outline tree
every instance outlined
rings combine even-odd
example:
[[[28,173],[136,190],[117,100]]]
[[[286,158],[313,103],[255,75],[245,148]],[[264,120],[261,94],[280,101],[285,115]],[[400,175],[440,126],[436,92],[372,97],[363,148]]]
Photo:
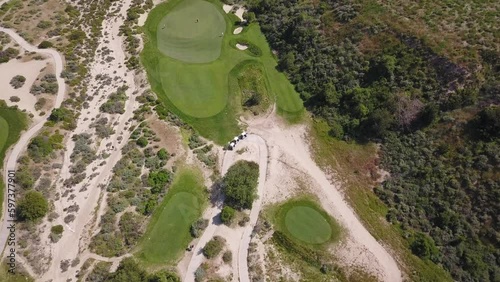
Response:
[[[487,139],[494,139],[500,137],[500,106],[489,106],[480,111],[474,121],[478,131],[482,138]]]
[[[221,212],[221,219],[224,224],[229,225],[231,224],[233,219],[234,219],[235,214],[235,210],[232,208],[228,206],[224,206],[224,207]]]
[[[247,209],[251,208],[253,202],[256,197],[256,188],[258,183],[259,167],[257,163],[242,160],[237,162],[232,166],[229,169],[223,179],[223,188],[226,198],[227,205],[236,209]]]
[[[19,202],[17,208],[19,219],[27,221],[32,221],[44,217],[48,210],[48,204],[46,200],[41,193],[32,190],[27,192],[23,198]]]
[[[426,259],[430,259],[434,261],[437,259],[438,251],[435,245],[433,240],[424,234],[419,232],[418,232],[410,246],[411,249],[413,253],[421,258]]]
[[[151,275],[148,279],[147,281],[150,282],[181,282],[181,280],[177,274],[175,273],[163,270]]]

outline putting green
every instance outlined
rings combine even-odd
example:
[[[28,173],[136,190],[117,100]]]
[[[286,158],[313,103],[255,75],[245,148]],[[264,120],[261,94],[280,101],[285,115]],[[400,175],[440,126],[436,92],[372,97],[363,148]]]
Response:
[[[287,229],[293,237],[309,244],[320,244],[330,240],[332,233],[332,229],[326,218],[325,218],[317,211],[311,207],[303,206],[295,206],[286,213],[285,220],[285,224]]]
[[[157,47],[163,54],[178,60],[190,63],[207,63],[215,60],[221,55],[221,46],[223,38],[223,34],[226,29],[226,23],[222,14],[218,11],[214,5],[208,2],[199,0],[186,0],[175,5],[172,9],[159,23],[157,29]]]

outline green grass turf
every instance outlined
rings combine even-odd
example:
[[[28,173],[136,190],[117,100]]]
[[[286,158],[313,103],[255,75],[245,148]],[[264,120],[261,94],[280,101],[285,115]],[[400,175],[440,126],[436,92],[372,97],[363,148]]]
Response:
[[[285,235],[298,244],[315,249],[321,249],[326,244],[335,242],[340,238],[341,232],[341,228],[335,220],[325,211],[321,207],[318,203],[310,197],[304,196],[303,197],[292,199],[269,209],[269,216],[274,224],[276,229],[284,233]]]
[[[220,144],[224,144],[240,131],[237,122],[237,116],[242,110],[238,89],[233,82],[232,76],[239,73],[233,69],[241,66],[242,62],[252,60],[262,65],[263,73],[267,78],[270,92],[277,104],[278,111],[291,120],[301,115],[303,111],[302,101],[292,85],[287,79],[285,75],[276,70],[276,61],[258,25],[254,23],[244,28],[244,32],[238,35],[233,35],[234,23],[234,16],[225,14],[222,9],[222,4],[216,0],[212,0],[208,3],[202,0],[189,0],[190,3],[201,2],[212,5],[224,19],[226,24],[220,55],[217,60],[209,63],[199,64],[190,64],[165,55],[157,48],[158,27],[163,27],[159,24],[170,12],[174,11],[180,0],[173,0],[159,5],[151,11],[145,24],[144,28],[147,38],[145,46],[141,55],[141,60],[147,71],[149,80],[152,88],[167,108],[191,125],[202,135]],[[259,58],[245,52],[237,49],[229,43],[239,38],[246,40],[258,46],[263,53]]]
[[[320,244],[329,240],[332,234],[332,230],[326,218],[325,218],[317,211],[313,208],[305,206],[295,206],[289,210],[285,216],[285,224],[287,229],[291,235],[300,240],[310,244]]]
[[[27,128],[28,123],[28,119],[25,113],[15,109],[7,107],[1,102],[4,102],[0,100],[0,168],[2,168],[4,163],[5,153],[8,148],[12,145],[16,143],[20,136],[21,131]],[[4,193],[3,190],[5,188],[4,179],[4,174],[0,178],[0,207],[2,206]],[[0,217],[3,211],[3,208],[0,208]]]
[[[159,23],[157,29],[157,46],[160,51],[167,56],[189,63],[207,63],[215,60],[220,56],[222,39],[222,33],[225,32],[226,26],[223,15],[209,2],[197,0],[186,0],[175,5],[172,9]]]
[[[143,236],[139,245],[139,250],[136,254],[139,259],[147,265],[156,265],[169,263],[174,264],[180,257],[191,240],[190,230],[190,225],[200,217],[205,206],[207,198],[201,175],[198,171],[183,168],[178,170],[173,183],[162,203],[156,210],[152,217],[147,230]]]

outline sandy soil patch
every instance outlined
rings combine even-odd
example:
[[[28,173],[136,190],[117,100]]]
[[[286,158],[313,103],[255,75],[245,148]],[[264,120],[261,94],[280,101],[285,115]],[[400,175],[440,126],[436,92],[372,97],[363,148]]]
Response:
[[[248,49],[248,46],[246,45],[241,44],[237,43],[236,46],[239,50],[244,50]]]
[[[242,32],[243,28],[244,27],[237,27],[233,32],[233,34],[240,34]]]
[[[241,22],[245,22],[246,21],[243,17],[244,12],[245,14],[246,9],[244,7],[240,6],[239,6],[235,13],[235,15],[239,18]]]
[[[225,13],[229,13],[233,8],[233,5],[229,5],[225,4],[223,5],[223,9]]]
[[[5,100],[9,106],[17,105],[19,109],[24,110],[34,115],[34,121],[36,122],[39,117],[34,106],[37,101],[37,97],[30,93],[30,89],[40,73],[49,63],[49,59],[41,60],[31,60],[23,63],[21,60],[13,59],[6,63],[0,64],[0,90],[0,99]],[[21,88],[15,89],[10,84],[11,79],[16,75],[22,75],[27,79]],[[16,96],[20,98],[20,102],[12,102],[8,99],[13,96]]]

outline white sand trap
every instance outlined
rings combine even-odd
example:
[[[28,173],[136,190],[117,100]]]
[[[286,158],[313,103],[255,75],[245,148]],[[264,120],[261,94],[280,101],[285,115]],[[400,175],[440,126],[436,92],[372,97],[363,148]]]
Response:
[[[17,105],[19,109],[32,113],[36,118],[38,115],[34,107],[35,103],[37,102],[37,98],[33,94],[29,93],[32,85],[43,68],[47,66],[49,60],[33,60],[25,62],[15,59],[13,59],[6,63],[0,64],[0,90],[0,99],[5,100],[8,106]],[[15,89],[10,85],[10,80],[16,75],[23,75],[27,79],[21,88]],[[16,96],[20,98],[20,102],[12,102],[8,99],[12,96]]]
[[[227,13],[228,13],[232,10],[233,6],[234,5],[230,5],[224,4],[223,7],[224,12]]]
[[[233,32],[233,34],[240,34],[242,32],[243,28],[241,27],[236,28]]]
[[[244,50],[248,49],[248,46],[246,45],[241,44],[237,43],[236,46],[239,50]]]
[[[243,15],[246,10],[244,7],[240,6],[235,13],[236,16],[243,22],[247,21],[243,18]]]

